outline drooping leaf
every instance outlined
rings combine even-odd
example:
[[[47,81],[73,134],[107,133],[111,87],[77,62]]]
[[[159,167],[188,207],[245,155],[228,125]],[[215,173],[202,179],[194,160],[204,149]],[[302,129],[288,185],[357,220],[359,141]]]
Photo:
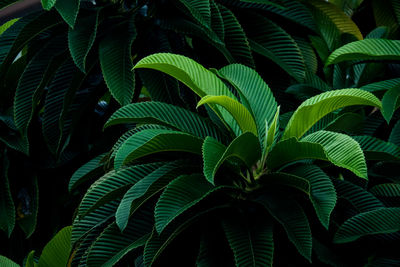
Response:
[[[376,234],[392,233],[395,232],[400,231],[400,208],[383,208],[362,213],[350,218],[342,224],[336,233],[334,238],[334,242],[339,243],[344,243],[351,242],[365,236]]]
[[[261,203],[268,211],[284,228],[289,239],[295,246],[300,254],[305,257],[309,261],[311,261],[312,243],[312,238],[311,231],[307,216],[301,206],[294,200],[285,196],[280,195],[276,194],[268,194],[257,200],[257,202]]]
[[[267,165],[272,169],[276,168],[297,160],[306,159],[317,159],[329,161],[335,165],[350,170],[358,176],[367,179],[367,168],[363,152],[357,142],[349,136],[338,133],[326,131],[317,131],[298,141],[294,137],[280,142],[275,145],[267,158]]]
[[[86,72],[86,59],[92,47],[96,37],[98,24],[99,12],[97,12],[89,16],[82,17],[78,17],[75,27],[68,30],[68,44],[71,55],[77,67],[84,72]]]
[[[219,70],[220,74],[234,85],[246,101],[242,100],[242,103],[250,110],[254,117],[257,125],[258,135],[260,139],[260,143],[263,144],[263,140],[266,134],[267,128],[266,130],[265,122],[267,119],[268,125],[272,125],[277,106],[277,104],[273,95],[269,87],[253,69],[237,64],[231,64]]]
[[[64,20],[70,27],[70,28],[74,28],[75,22],[79,11],[80,1],[81,0],[56,0],[55,7]]]
[[[213,104],[221,106],[229,112],[235,120],[241,129],[242,133],[250,132],[257,136],[258,136],[256,124],[252,115],[241,103],[234,99],[227,96],[222,95],[220,96],[206,95],[198,102],[197,107],[206,104]],[[229,125],[234,129],[235,125]]]
[[[135,103],[122,107],[115,112],[106,123],[104,127],[124,123],[148,123],[164,125],[189,133],[202,138],[209,136],[216,138],[222,141],[222,137],[217,128],[208,120],[202,117],[197,114],[180,107],[160,102],[151,101],[147,102]]]
[[[380,39],[366,39],[364,40],[352,42],[341,47],[335,50],[329,57],[326,62],[326,65],[336,64],[344,61],[355,60],[400,60],[400,41],[396,40]]]
[[[0,184],[1,182],[0,191],[0,229],[4,231],[9,238],[14,228],[16,216],[15,211],[15,207],[13,199],[11,194],[8,176],[8,172],[9,162],[7,155],[4,153],[2,153],[3,160],[1,173],[0,178]]]
[[[325,173],[318,167],[314,165],[301,165],[290,172],[296,175],[304,178],[308,180],[310,185],[310,199],[313,205],[317,215],[320,221],[327,230],[329,226],[330,216],[336,204],[337,197],[335,189],[330,177]]]
[[[273,237],[272,222],[263,216],[252,220],[243,216],[238,216],[238,217],[227,219],[222,221],[222,225],[226,236],[234,255],[236,266],[272,266],[274,247]]]
[[[234,139],[227,148],[216,140],[210,137],[206,138],[203,144],[203,153],[204,167],[203,171],[206,178],[210,183],[214,184],[214,178],[220,166],[227,160],[231,158],[238,158],[249,168],[259,160],[261,156],[261,152],[259,143],[256,137],[251,133],[247,132]]]
[[[365,154],[366,160],[400,160],[400,149],[398,146],[371,136],[353,136],[354,139],[359,143]]]
[[[135,83],[135,77],[132,70],[133,66],[131,56],[131,46],[137,34],[134,25],[134,17],[131,17],[127,23],[116,29],[114,29],[105,36],[99,43],[99,55],[100,63],[104,79],[113,97],[123,106],[131,103],[134,91]]]
[[[320,119],[332,111],[348,106],[359,105],[367,105],[381,108],[381,102],[371,93],[358,89],[342,89],[340,90],[335,90],[323,93],[304,101],[297,109],[292,116],[283,134],[283,139],[287,139],[291,137],[295,137],[299,138]]]
[[[157,129],[148,129],[135,134],[128,138],[119,149],[116,154],[114,162],[115,169],[119,169],[122,165],[130,162],[135,159],[158,152],[169,151],[178,151],[201,154],[201,148],[203,140],[199,138],[189,134],[177,131]]]
[[[68,261],[71,249],[71,245],[70,241],[71,237],[71,232],[72,226],[67,226],[58,232],[44,248],[38,263],[38,267],[66,266]]]

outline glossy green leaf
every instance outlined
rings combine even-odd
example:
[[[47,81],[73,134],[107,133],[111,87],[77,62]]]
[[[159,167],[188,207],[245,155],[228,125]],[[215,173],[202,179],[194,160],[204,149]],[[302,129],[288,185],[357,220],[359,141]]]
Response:
[[[247,132],[234,139],[227,148],[216,140],[210,137],[206,138],[203,144],[203,156],[204,164],[203,171],[206,178],[210,183],[214,184],[214,178],[220,166],[227,160],[231,158],[237,158],[241,160],[249,169],[259,160],[261,156],[261,152],[259,143],[257,138],[251,133]]]
[[[131,103],[135,86],[135,76],[132,70],[133,66],[131,56],[131,46],[137,34],[134,25],[134,18],[131,18],[126,25],[121,26],[119,29],[115,29],[107,34],[99,43],[99,55],[100,63],[104,79],[112,95],[122,106]]]
[[[303,102],[294,113],[287,125],[283,134],[283,140],[291,137],[295,137],[299,138],[308,130],[320,119],[331,112],[340,108],[356,105],[367,105],[381,108],[381,102],[371,93],[358,89],[341,89],[327,92],[321,94],[313,97]]]
[[[400,60],[400,40],[374,39],[364,39],[366,40],[357,41],[347,44],[335,50],[329,57],[326,62],[326,65],[336,64],[344,61],[355,60]]]
[[[71,232],[72,226],[67,226],[58,232],[44,248],[42,252],[41,256],[39,260],[38,267],[47,267],[62,266],[66,266],[68,262],[69,257],[71,250],[71,245],[70,241],[71,237]]]
[[[169,151],[179,151],[197,154],[201,154],[201,147],[204,140],[189,134],[181,132],[169,130],[153,129],[148,129],[135,134],[128,138],[119,149],[116,154],[114,162],[115,169],[119,169],[123,164],[127,164],[135,159],[148,155],[160,152]]]
[[[64,20],[70,27],[70,28],[74,28],[75,22],[79,11],[80,1],[81,0],[56,0],[55,7]]]
[[[197,107],[206,104],[211,104],[220,105],[230,113],[235,120],[239,126],[243,133],[250,132],[258,137],[256,124],[252,115],[241,103],[234,99],[224,95],[220,96],[206,95],[198,102]],[[235,125],[229,125],[233,128]]]
[[[364,236],[376,234],[380,234],[391,233],[395,232],[400,231],[400,208],[396,207],[394,208],[383,208],[362,213],[350,218],[342,224],[336,233],[334,239],[334,243],[345,243],[354,241]]]
[[[78,17],[75,27],[68,30],[68,44],[71,55],[77,67],[84,72],[86,72],[86,59],[91,49],[96,38],[98,22],[99,12],[95,12],[97,13],[89,16],[82,17]]]

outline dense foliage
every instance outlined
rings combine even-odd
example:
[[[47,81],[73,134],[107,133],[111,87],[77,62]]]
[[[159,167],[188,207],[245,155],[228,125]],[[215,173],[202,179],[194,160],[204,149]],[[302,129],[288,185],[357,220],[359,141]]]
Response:
[[[7,246],[0,251],[0,265],[17,266],[8,257],[25,266],[164,266],[168,264],[187,266],[295,266],[328,264],[334,266],[398,266],[400,261],[396,248],[400,245],[400,188],[397,170],[400,165],[400,126],[398,113],[400,89],[400,45],[399,36],[400,2],[396,0],[307,0],[106,0],[98,1],[72,0],[42,0],[43,10],[6,23],[0,29],[0,148],[1,160],[0,229],[5,233],[0,239]],[[0,1],[1,9],[17,1]]]

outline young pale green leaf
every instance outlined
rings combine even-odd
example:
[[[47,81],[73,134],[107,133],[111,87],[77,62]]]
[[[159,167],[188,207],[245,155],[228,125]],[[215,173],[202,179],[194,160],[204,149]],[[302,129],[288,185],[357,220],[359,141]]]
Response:
[[[395,207],[393,208],[383,208],[361,213],[349,219],[342,224],[336,233],[333,241],[336,243],[345,243],[354,241],[364,236],[376,234],[380,234],[391,233],[396,232],[400,230],[400,208]]]
[[[335,50],[328,58],[326,62],[326,65],[336,64],[344,61],[355,60],[400,60],[400,40],[376,39],[364,39],[366,40],[357,41],[349,43]]]
[[[131,56],[131,46],[137,34],[134,27],[135,23],[133,21],[135,17],[132,17],[127,24],[106,34],[99,44],[99,55],[100,63],[104,79],[113,97],[123,106],[131,103],[134,91],[135,83],[135,76],[132,70],[133,66]]]
[[[115,157],[114,162],[115,169],[119,169],[124,164],[126,164],[138,158],[155,153],[167,151],[179,151],[192,153],[201,155],[201,150],[203,139],[194,136],[186,133],[171,130],[153,129],[148,129],[135,134],[128,138],[118,150]]]
[[[75,22],[79,11],[80,1],[81,0],[57,0],[54,6],[59,13],[67,24],[71,27],[69,28],[74,28]]]
[[[294,244],[300,254],[306,258],[307,260],[311,262],[312,245],[312,238],[310,226],[306,215],[302,207],[293,199],[283,195],[275,194],[268,194],[257,200],[257,202],[261,203],[266,209],[284,228],[290,241]]]
[[[66,266],[67,265],[71,249],[71,232],[72,226],[67,226],[58,232],[44,248],[40,258],[37,266],[40,267]]]
[[[263,144],[267,129],[266,128],[265,121],[267,120],[269,126],[273,123],[274,116],[276,112],[277,104],[273,95],[269,87],[258,74],[255,70],[245,66],[237,64],[231,64],[220,69],[219,74],[229,81],[240,92],[243,105],[245,105],[252,113],[256,122],[260,143]]]
[[[203,138],[210,136],[222,141],[223,138],[216,127],[208,120],[195,113],[183,108],[162,102],[148,101],[150,102],[133,103],[118,109],[110,118],[106,123],[104,127],[107,127],[113,125],[125,123],[133,123],[158,124],[168,126],[194,135]]]
[[[305,133],[320,119],[331,112],[344,107],[356,105],[367,105],[381,108],[382,106],[380,100],[370,93],[359,89],[341,89],[322,93],[307,100],[302,103],[293,114],[288,123],[283,134],[283,140],[293,137],[300,138]]]
[[[20,19],[18,18],[14,18],[16,19],[12,19],[4,23],[0,26],[0,35],[4,32],[16,22]]]
[[[49,10],[55,5],[56,1],[57,0],[41,0],[42,5],[45,10]]]
[[[221,190],[222,187],[214,187],[204,179],[203,175],[197,174],[193,174],[191,175],[183,175],[171,182],[163,192],[156,205],[154,214],[155,218],[155,228],[159,234],[178,216],[201,201],[202,200],[214,192]]]
[[[0,255],[0,266],[5,267],[21,267],[20,265],[11,260],[4,256]]]
[[[246,132],[233,140],[227,148],[216,140],[210,137],[207,137],[203,144],[203,156],[204,164],[203,171],[206,178],[210,183],[214,184],[214,178],[220,166],[227,160],[231,158],[238,158],[249,168],[259,160],[261,156],[261,151],[260,146],[258,140],[252,133]]]
[[[267,164],[269,168],[274,169],[294,161],[305,159],[317,159],[329,161],[337,166],[345,168],[351,171],[359,177],[367,179],[367,168],[363,152],[358,143],[349,136],[339,133],[324,131],[318,131],[307,136],[300,141],[299,141],[294,138],[287,139],[276,144],[271,151],[267,159]]]
[[[244,134],[246,132],[251,132],[258,137],[256,124],[252,115],[241,103],[234,99],[224,95],[220,96],[206,95],[198,102],[197,107],[206,104],[213,104],[220,105],[230,113],[235,120]],[[229,125],[233,128],[235,125]]]
[[[280,106],[278,106],[273,122],[269,128],[268,131],[266,138],[266,144],[265,148],[271,147],[274,144],[276,133],[277,128],[279,128],[279,118]]]
[[[226,237],[233,252],[236,264],[236,266],[272,266],[274,248],[272,222],[264,216],[251,219],[243,216],[237,216],[222,221],[222,226],[224,230]]]
[[[382,99],[382,114],[388,124],[389,124],[392,117],[394,113],[399,106],[398,100],[400,95],[400,85],[389,89],[384,95]]]
[[[78,18],[75,27],[68,30],[68,44],[71,55],[77,67],[84,72],[86,72],[86,58],[89,52],[92,47],[96,37],[97,31],[99,12],[96,13],[89,16],[81,17]]]

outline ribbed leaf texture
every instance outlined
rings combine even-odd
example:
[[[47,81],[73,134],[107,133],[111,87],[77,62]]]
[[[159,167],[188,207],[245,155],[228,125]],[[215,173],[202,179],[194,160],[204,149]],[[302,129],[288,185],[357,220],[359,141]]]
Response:
[[[400,149],[397,145],[387,142],[381,140],[377,138],[370,136],[352,136],[360,145],[364,152],[365,156],[367,160],[400,160]]]
[[[303,82],[305,75],[305,65],[303,57],[297,44],[288,33],[276,24],[264,17],[255,13],[247,13],[249,14],[241,19],[251,46],[252,50],[268,58],[274,62],[299,82]]]
[[[0,255],[0,265],[4,267],[20,267],[20,265],[5,257]]]
[[[131,46],[137,34],[134,25],[134,17],[131,17],[127,23],[118,28],[114,29],[105,36],[99,43],[99,58],[104,79],[112,95],[122,106],[131,103],[135,86],[135,76],[132,70],[133,66],[131,56]]]
[[[272,169],[274,169],[278,167],[297,160],[306,159],[317,159],[329,161],[337,166],[345,168],[351,171],[361,178],[367,178],[367,169],[364,155],[358,143],[353,139],[347,135],[326,131],[318,131],[307,136],[300,141],[293,138],[279,142],[273,147],[267,158],[267,166]]]
[[[225,39],[225,32],[223,20],[222,16],[217,4],[213,1],[210,1],[211,19],[211,27],[214,33],[215,32],[221,41]]]
[[[174,161],[161,166],[134,184],[124,195],[119,205],[115,216],[116,218],[116,223],[122,232],[125,228],[129,219],[132,214],[149,199],[167,186],[171,181],[180,175],[186,173],[193,171],[193,166],[188,164],[184,161]]]
[[[144,245],[152,231],[154,222],[152,214],[153,212],[152,207],[143,209],[138,212],[133,220],[131,220],[123,232],[121,232],[115,223],[110,224],[96,239],[89,251],[87,261],[87,266],[113,266],[125,255],[134,249]]]
[[[40,267],[66,266],[67,265],[71,249],[71,245],[70,241],[71,237],[71,226],[67,226],[58,232],[52,239],[44,248],[43,250],[37,266]]]
[[[86,58],[90,51],[96,38],[98,22],[99,12],[97,12],[89,16],[82,17],[78,17],[76,24],[73,29],[70,28],[68,32],[68,44],[71,55],[77,67],[84,72],[86,71]]]
[[[16,218],[14,201],[13,201],[10,189],[9,181],[8,176],[8,171],[9,163],[6,155],[2,154],[3,160],[0,177],[0,185],[1,183],[0,190],[0,229],[4,231],[8,237],[10,237],[15,225],[15,220]]]
[[[306,258],[307,260],[311,262],[312,245],[312,238],[311,231],[307,216],[301,206],[294,200],[285,196],[280,195],[276,194],[270,194],[259,199],[256,201],[261,203],[268,211],[284,228],[289,239],[295,246],[300,254]]]
[[[221,15],[223,19],[224,27],[224,41],[227,49],[232,55],[237,63],[241,63],[247,66],[254,68],[255,66],[249,43],[245,33],[242,27],[237,19],[233,13],[223,5],[218,5]]]
[[[389,137],[389,142],[390,142],[398,146],[400,146],[400,120],[399,120],[392,129],[392,130]]]
[[[84,216],[99,206],[112,200],[123,195],[126,191],[131,186],[164,164],[162,163],[150,163],[148,164],[131,166],[121,170],[117,171],[113,171],[109,172],[103,176],[94,183],[91,186],[87,191],[80,204],[78,212],[78,216]]]
[[[197,154],[201,154],[201,147],[204,140],[189,134],[181,132],[169,130],[153,129],[148,129],[135,134],[128,138],[119,149],[116,154],[114,162],[115,169],[119,169],[124,164],[126,164],[138,158],[155,153],[167,151],[179,151]]]
[[[371,83],[370,83],[361,87],[360,88],[360,89],[371,92],[383,91],[387,91],[387,90],[395,87],[400,86],[400,78],[397,78],[393,79],[387,80]]]
[[[260,146],[256,137],[250,132],[246,132],[233,140],[227,148],[216,140],[210,137],[207,137],[204,142],[202,147],[204,164],[203,171],[206,178],[210,183],[214,184],[214,178],[220,166],[227,160],[231,158],[236,158],[242,161],[249,169],[260,159],[261,155],[261,151]]]
[[[158,53],[145,57],[136,64],[134,68],[146,68],[158,70],[170,75],[185,84],[194,92],[201,97],[208,95],[224,95],[236,99],[235,97],[224,83],[213,73],[207,70],[201,65],[189,58],[179,55],[164,53]],[[215,108],[225,121],[230,125],[234,125],[235,122],[231,115],[225,110],[221,108],[215,107]],[[238,133],[239,129],[235,127],[234,131]]]
[[[257,72],[250,68],[237,64],[231,64],[219,70],[219,72],[235,86],[240,93],[242,102],[252,113],[256,122],[257,126],[258,135],[260,139],[260,143],[263,144],[263,141],[266,134],[266,128],[265,121],[267,121],[269,126],[273,123],[273,119],[277,108],[277,104],[273,95],[269,87],[262,79]]]
[[[357,41],[347,44],[335,50],[329,57],[326,62],[326,65],[335,64],[345,61],[354,60],[400,60],[400,40],[374,39],[364,39],[366,40]]]
[[[380,184],[373,187],[369,190],[370,192],[376,196],[381,197],[400,197],[400,184],[390,183],[386,183],[388,184]]]
[[[210,27],[211,21],[211,16],[210,1],[208,0],[179,0],[179,2],[183,4],[188,10],[193,17],[204,27]]]
[[[382,114],[388,124],[389,124],[392,117],[399,105],[398,104],[397,105],[400,94],[400,85],[389,89],[384,95],[382,99]]]
[[[42,5],[45,10],[49,10],[55,5],[56,1],[57,0],[41,0]]]
[[[81,0],[57,0],[54,6],[55,6],[56,9],[60,14],[66,23],[72,28],[74,28],[75,22],[79,11],[80,1]]]
[[[88,180],[88,179],[96,177],[96,175],[101,174],[103,171],[103,165],[105,164],[100,161],[105,157],[103,156],[107,155],[105,153],[96,157],[80,167],[79,169],[74,172],[69,182],[68,188],[70,192],[80,184]]]
[[[351,242],[365,236],[376,234],[394,233],[395,232],[400,231],[400,208],[383,208],[375,210],[361,213],[349,219],[342,224],[336,233],[334,238],[334,242],[339,243],[344,243]]]
[[[148,123],[164,125],[189,133],[202,138],[210,136],[222,141],[224,139],[218,129],[207,119],[202,117],[195,113],[183,108],[166,103],[150,101],[150,102],[135,103],[122,107],[115,112],[106,123],[105,127],[118,124],[127,123]]]
[[[213,187],[210,183],[206,181],[202,175],[198,174],[193,174],[191,175],[183,175],[171,182],[163,192],[158,201],[154,212],[155,220],[155,229],[159,234],[177,217],[204,199],[211,194],[224,188],[222,187]]]
[[[267,219],[263,216],[251,219],[239,215],[236,217],[232,217],[221,222],[226,236],[234,255],[236,266],[272,266],[274,246],[273,235],[272,222]]]
[[[233,117],[243,133],[249,132],[257,136],[258,136],[256,124],[252,115],[241,103],[234,99],[227,96],[222,95],[220,96],[206,95],[198,101],[197,107],[206,104],[213,104],[218,105],[222,107],[230,113]],[[236,125],[228,125],[233,129]]]
[[[351,203],[359,212],[365,212],[378,209],[384,207],[383,203],[372,194],[361,187],[354,184],[350,182],[343,180],[334,180],[335,187],[339,198],[345,199]]]
[[[327,230],[329,226],[330,216],[336,204],[337,198],[335,189],[333,184],[329,176],[325,173],[318,167],[314,165],[303,165],[298,167],[291,171],[291,173],[304,178],[308,180],[310,185],[310,199],[313,205],[317,215],[320,221]]]
[[[297,109],[292,116],[286,127],[282,138],[287,139],[291,137],[300,137],[320,119],[331,112],[340,108],[356,105],[367,105],[381,108],[381,102],[371,93],[358,89],[342,89],[340,90],[335,90],[323,93],[313,97],[303,102]]]

